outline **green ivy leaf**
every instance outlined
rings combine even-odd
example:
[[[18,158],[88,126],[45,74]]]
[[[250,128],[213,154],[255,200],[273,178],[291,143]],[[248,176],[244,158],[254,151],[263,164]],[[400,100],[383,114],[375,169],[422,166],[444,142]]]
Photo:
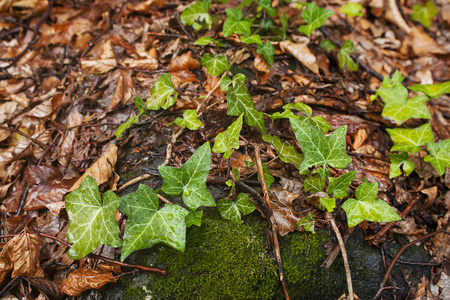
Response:
[[[119,210],[128,216],[127,225],[125,229],[124,239],[121,256],[121,262],[130,254],[136,250],[149,248],[158,243],[163,243],[184,253],[185,245],[186,227],[185,218],[188,214],[187,210],[176,204],[166,204],[163,208],[159,209],[159,200],[156,194],[150,187],[141,184],[136,192],[122,196]]]
[[[351,71],[357,71],[359,66],[350,56],[350,54],[355,52],[353,42],[349,40],[345,40],[344,43],[339,51],[337,56],[339,61],[339,65],[342,70],[346,66]]]
[[[279,137],[275,135],[263,135],[263,140],[269,143],[274,147],[280,158],[283,162],[288,163],[292,163],[299,170],[304,158],[303,154],[297,152],[293,146],[281,141]]]
[[[297,102],[295,103],[289,103],[283,106],[283,109],[288,110],[288,109],[292,109],[300,111],[306,115],[307,117],[311,117],[312,115],[312,110],[310,106],[301,102]]]
[[[414,4],[413,7],[413,12],[411,16],[412,21],[417,21],[421,23],[424,26],[428,28],[431,26],[433,17],[438,14],[438,11],[433,1],[428,1],[425,6],[420,5],[418,4]]]
[[[286,33],[288,29],[289,25],[288,27],[288,20],[285,12],[283,12],[282,16],[280,18],[280,23],[282,24],[282,28],[283,36],[282,40],[286,40]]]
[[[140,115],[136,115],[131,117],[117,128],[116,134],[116,138],[119,139],[124,132],[134,124],[138,123]]]
[[[234,149],[239,149],[239,135],[242,128],[243,122],[243,112],[225,131],[218,134],[215,139],[215,143],[212,150],[213,153],[225,153],[223,158],[228,159],[231,155]]]
[[[234,33],[238,34],[242,34],[248,36],[251,34],[250,25],[251,27],[251,22],[248,20],[241,20],[243,19],[243,15],[242,11],[233,9],[226,9],[227,18],[224,23],[223,28],[224,37],[228,37],[230,35]]]
[[[275,49],[273,45],[268,41],[267,41],[262,45],[258,45],[257,48],[257,53],[262,55],[269,65],[270,66],[272,66],[274,62],[274,58],[273,58],[275,51]]]
[[[389,153],[390,161],[391,162],[390,167],[389,178],[391,179],[398,176],[402,175],[402,173],[401,168],[403,164],[403,170],[407,176],[415,169],[414,165],[412,162],[408,160],[409,156],[407,152],[402,152],[404,153],[397,154],[393,154]]]
[[[271,184],[275,182],[275,180],[274,178],[269,171],[265,163],[263,162],[262,161],[263,171],[264,177],[266,182],[267,188],[268,189],[270,188]],[[259,172],[257,173],[258,181],[261,182],[260,175],[259,177]]]
[[[348,188],[351,183],[354,179],[356,175],[357,171],[352,171],[345,174],[344,174],[337,178],[332,178],[334,177],[329,178],[329,185],[327,191],[328,194],[334,194],[334,196],[340,199],[347,197],[348,193]]]
[[[87,255],[94,250],[101,244],[113,247],[119,247],[123,244],[118,235],[119,231],[119,227],[115,220],[115,212],[120,203],[120,199],[111,191],[105,192],[102,197],[100,196],[97,181],[90,176],[86,176],[81,185],[65,197],[66,210],[69,218],[69,226],[67,234],[67,238],[68,242],[73,244],[69,250],[68,255],[71,259],[78,260]]]
[[[199,119],[198,119],[196,110],[194,110],[188,109],[183,112],[183,117],[178,117],[175,121],[176,124],[181,127],[185,126],[186,127],[190,130],[196,130],[201,127],[202,123]]]
[[[329,53],[331,51],[335,49],[335,45],[329,40],[327,39],[323,39],[320,44],[320,47],[325,50],[325,51]]]
[[[208,72],[211,76],[216,77],[220,76],[226,71],[230,68],[226,56],[222,55],[215,57],[210,54],[206,54],[202,56],[201,62],[202,66],[206,67],[208,71]]]
[[[308,212],[308,215],[300,220],[295,226],[303,226],[301,227],[305,230],[303,231],[308,231],[314,233],[315,233],[314,226],[315,222],[313,218],[316,216]]]
[[[212,19],[208,12],[211,5],[211,0],[204,0],[202,1],[194,2],[193,4],[185,8],[183,12],[180,17],[181,22],[186,25],[191,25],[195,30],[199,30],[203,27],[203,23],[207,25],[209,29],[211,29],[212,23]]]
[[[344,13],[348,16],[350,17],[357,16],[363,16],[362,12],[361,14],[362,6],[360,3],[348,2],[340,8],[340,11]]]
[[[203,214],[203,211],[199,211],[193,212],[195,211],[189,211],[185,218],[186,226],[187,228],[193,225],[200,227],[201,227],[201,223]]]
[[[412,129],[405,129],[401,128],[395,129],[386,129],[394,143],[394,145],[391,149],[391,151],[404,151],[413,153],[417,153],[420,149],[421,146],[425,146],[427,143],[432,142],[434,138],[430,123],[427,123],[419,127]]]
[[[231,78],[227,76],[223,76],[220,80],[220,89],[225,92],[228,92],[228,86],[231,84],[235,85],[237,81],[242,81],[240,82],[245,83],[246,79],[245,75],[241,73],[237,73],[231,80]]]
[[[438,173],[442,176],[445,172],[446,167],[450,167],[450,139],[448,139],[435,143],[428,143],[428,151],[431,153],[423,159],[425,160],[423,161],[431,163]]]
[[[153,86],[152,88],[150,97],[147,100],[147,109],[152,110],[159,110],[160,108],[167,109],[173,105],[176,101],[178,95],[172,83],[170,74],[166,73],[161,75]]]
[[[228,88],[227,101],[228,99],[228,109],[227,114],[231,116],[238,116],[244,113],[244,119],[247,124],[256,127],[263,135],[265,130],[264,119],[263,113],[255,109],[255,106],[252,100],[252,98],[248,91],[244,85],[244,82],[237,80],[235,85],[230,85]]]
[[[198,207],[203,206],[214,207],[215,203],[213,198],[206,186],[206,180],[209,173],[211,162],[211,150],[209,142],[207,142],[199,148],[181,168],[177,168],[162,165],[158,166],[159,171],[164,181],[162,188],[163,191],[169,195],[178,195],[183,192],[183,201],[188,208],[195,211]]]
[[[303,25],[299,27],[299,31],[304,34],[308,36],[316,29],[320,27],[325,21],[327,19],[334,13],[332,10],[325,9],[317,6],[315,2],[312,2],[307,5],[306,9],[302,10],[301,16],[308,25]]]
[[[260,37],[260,35],[252,35],[250,36],[242,36],[240,37],[241,41],[242,42],[246,44],[252,44],[263,45],[262,41]]]
[[[306,178],[304,182],[304,188],[305,192],[309,192],[307,191],[311,190],[311,193],[317,193],[323,191],[323,190],[325,186],[325,181],[321,179],[320,175],[318,173],[317,175],[310,177]]]
[[[312,171],[312,174],[319,174],[321,179],[324,181],[325,181],[327,177],[330,173],[329,169],[325,167],[321,167],[323,168],[319,168]]]
[[[355,193],[356,199],[352,198],[347,200],[342,206],[347,215],[348,227],[353,227],[365,220],[375,222],[389,222],[401,220],[401,218],[392,208],[389,204],[376,197],[378,192],[378,183],[364,183],[359,186],[358,187]]]
[[[226,200],[227,199],[222,199],[217,202],[217,208],[222,217],[231,221],[236,224],[242,224],[241,215],[245,215],[249,214],[255,210],[255,206],[250,200],[248,195],[243,193],[239,193],[234,201]]]
[[[325,134],[329,131],[333,130],[332,129],[331,125],[326,121],[324,117],[321,116],[309,117],[296,116],[296,118],[306,123],[319,129],[320,129],[321,132]]]
[[[138,109],[139,113],[139,115],[144,115],[145,113],[145,104],[144,100],[139,97],[134,97],[133,100],[134,103]]]
[[[414,85],[408,88],[410,89],[417,92],[422,92],[431,98],[438,99],[441,95],[450,93],[450,81],[449,81],[439,84],[432,84]]]
[[[194,45],[199,46],[205,46],[211,44],[209,43],[213,43],[219,47],[227,48],[226,47],[223,43],[222,43],[210,37],[205,36],[198,39],[194,42]]]
[[[258,0],[257,2],[259,6],[263,8],[266,11],[269,16],[277,16],[277,12],[275,8],[272,5],[272,1],[270,0]]]
[[[305,158],[299,169],[299,174],[308,174],[308,167],[321,166],[330,166],[336,168],[344,168],[353,160],[346,154],[346,142],[345,137],[347,130],[347,126],[341,126],[334,131],[327,137],[317,128],[299,120],[291,117],[290,121],[296,137],[305,156]]]
[[[320,198],[320,201],[322,205],[326,208],[328,212],[333,212],[334,208],[336,207],[335,198],[330,198],[326,197],[328,198]]]

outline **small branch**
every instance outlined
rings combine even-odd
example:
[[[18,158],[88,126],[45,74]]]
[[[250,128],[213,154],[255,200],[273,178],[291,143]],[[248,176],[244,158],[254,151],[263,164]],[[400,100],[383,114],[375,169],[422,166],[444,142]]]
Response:
[[[445,230],[446,229],[442,229],[437,231],[430,233],[407,244],[402,246],[395,256],[391,262],[388,269],[385,274],[381,283],[379,289],[373,299],[374,300],[379,299],[380,295],[385,288],[384,286],[396,262],[402,253],[409,247],[413,245],[418,242],[422,241],[440,233],[450,234],[450,233]]]
[[[117,189],[117,192],[119,192],[132,185],[143,180],[150,178],[156,175],[150,174],[144,174],[140,176],[139,176],[128,181],[124,183],[121,187]]]
[[[255,147],[255,151],[256,161],[257,168],[260,179],[261,184],[264,194],[264,198],[267,205],[270,210],[271,208],[270,197],[268,192],[267,185],[265,180],[262,162],[261,160],[260,149],[259,147]]]
[[[0,129],[7,130],[11,132],[13,132],[23,136],[24,137],[28,139],[32,142],[36,144],[43,149],[46,150],[47,146],[38,140],[33,138],[30,136],[17,129],[13,128],[11,128],[0,125]]]
[[[333,215],[329,212],[327,210],[326,215],[326,219],[328,219],[335,233],[339,243],[340,248],[344,262],[346,276],[348,288],[348,291],[349,295],[347,299],[352,300],[354,300],[354,296],[352,282],[351,273],[347,255],[345,247],[345,244],[340,233],[339,229],[336,224]]]
[[[177,16],[177,20],[179,24],[179,25],[183,31],[189,38],[189,39],[193,39],[191,34],[187,31],[184,25],[182,24],[179,13],[178,14],[178,10],[176,14]]]
[[[324,269],[329,269],[337,257],[340,252],[340,248],[339,244],[334,247],[334,248],[322,264],[321,267],[326,268]],[[344,243],[345,245],[353,232],[355,228],[354,226],[353,228],[349,229],[348,233],[343,237]]]

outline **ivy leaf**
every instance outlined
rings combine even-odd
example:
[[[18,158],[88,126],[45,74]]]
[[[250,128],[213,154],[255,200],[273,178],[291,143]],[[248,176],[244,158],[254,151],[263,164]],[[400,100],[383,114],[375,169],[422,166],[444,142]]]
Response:
[[[201,223],[203,214],[203,211],[199,211],[193,212],[195,211],[189,211],[185,218],[186,226],[187,228],[193,225],[200,227],[201,227]]]
[[[445,168],[450,166],[450,139],[448,139],[435,143],[428,143],[428,150],[431,154],[424,158],[424,161],[432,164],[432,165],[441,176],[445,173]]]
[[[450,81],[449,81],[439,84],[432,84],[414,85],[408,88],[410,89],[417,92],[422,92],[431,98],[438,99],[441,95],[450,93]]]
[[[312,110],[310,106],[301,102],[297,102],[295,103],[289,103],[283,106],[283,109],[287,110],[288,109],[294,109],[300,111],[306,115],[307,117],[311,117],[312,115]]]
[[[352,58],[351,59],[350,54],[355,52],[353,42],[349,40],[345,40],[345,41],[338,53],[338,55],[339,65],[341,69],[344,69],[345,65],[351,71],[357,71],[358,69],[358,63],[354,62]]]
[[[223,76],[220,80],[220,87],[221,91],[227,92],[228,90],[228,86],[231,84],[235,85],[237,81],[241,81],[241,82],[245,83],[246,79],[245,75],[241,73],[237,73],[231,80],[231,78],[227,76]]]
[[[164,181],[162,188],[163,191],[169,195],[178,195],[183,191],[183,201],[188,208],[195,211],[198,207],[203,206],[214,207],[215,203],[213,198],[206,186],[206,180],[209,173],[211,162],[211,150],[209,142],[207,142],[199,148],[181,168],[177,168],[162,165],[158,166],[159,171]]]
[[[176,124],[181,127],[185,126],[186,127],[190,130],[196,130],[201,127],[202,123],[199,119],[198,119],[196,110],[194,110],[188,109],[183,112],[183,117],[178,117],[175,121]]]
[[[139,97],[134,97],[133,100],[134,103],[138,109],[139,113],[139,115],[144,115],[145,113],[145,105],[144,100]]]
[[[352,198],[347,200],[342,206],[347,215],[348,227],[353,227],[365,220],[375,222],[389,222],[401,220],[401,218],[392,208],[389,204],[376,197],[378,192],[378,182],[373,183],[364,183],[359,186],[358,187],[355,193],[356,199]]]
[[[288,29],[289,25],[288,27],[288,20],[285,12],[283,12],[282,16],[280,18],[280,22],[282,25],[283,36],[282,40],[286,40],[286,33]]]
[[[265,163],[263,162],[262,161],[263,171],[264,177],[266,182],[267,188],[268,189],[270,188],[271,184],[275,182],[275,180],[274,178],[269,171]],[[258,181],[261,182],[261,180],[259,174],[260,173],[257,173]]]
[[[333,212],[334,208],[336,207],[335,198],[331,198],[325,197],[327,198],[320,198],[320,201],[322,205],[326,208],[328,212]]]
[[[199,30],[203,27],[203,23],[207,25],[209,29],[211,29],[212,23],[212,19],[208,12],[211,5],[211,0],[204,0],[202,1],[194,2],[193,4],[184,9],[184,10],[180,17],[181,22],[186,25],[191,25],[195,30]]]
[[[202,56],[201,62],[202,66],[206,67],[208,71],[208,72],[211,76],[216,77],[221,76],[224,72],[230,68],[226,56],[222,55],[215,57],[210,54],[206,54]]]
[[[156,82],[152,88],[150,97],[147,100],[147,109],[152,110],[159,110],[160,108],[167,109],[173,105],[176,101],[178,95],[172,83],[170,74],[166,73],[161,75]]]
[[[325,181],[321,179],[320,175],[318,173],[317,175],[310,177],[306,178],[304,182],[304,188],[305,192],[309,192],[307,191],[311,190],[311,193],[317,193],[323,191],[323,190],[325,186]]]
[[[331,125],[326,121],[324,117],[321,116],[309,117],[296,116],[296,118],[302,121],[319,129],[325,134],[329,131],[333,130],[332,129]]]
[[[397,154],[393,154],[389,153],[390,161],[391,162],[390,167],[389,178],[391,179],[398,176],[402,175],[402,174],[401,168],[403,164],[403,172],[404,170],[406,176],[410,176],[409,175],[414,169],[415,168],[413,163],[412,162],[408,160],[409,156],[407,152],[402,152],[404,153]]]
[[[166,204],[163,208],[159,209],[159,200],[156,194],[150,187],[141,184],[137,191],[121,197],[120,211],[128,216],[127,226],[125,227],[125,231],[121,257],[121,261],[124,261],[127,256],[136,250],[149,248],[158,243],[163,243],[184,253],[185,245],[186,228],[185,217],[189,214],[187,210],[176,204]]]
[[[305,230],[303,231],[308,231],[314,233],[315,233],[314,227],[315,221],[313,218],[316,216],[314,215],[310,213],[309,212],[307,216],[302,218],[295,226],[303,226],[301,227]]]
[[[118,235],[119,231],[119,227],[115,220],[115,212],[120,203],[120,199],[111,191],[105,192],[102,197],[100,196],[97,181],[88,175],[77,189],[68,194],[65,198],[66,211],[69,217],[69,228],[67,234],[67,238],[68,242],[73,244],[69,250],[68,255],[71,259],[78,260],[87,255],[94,250],[101,244],[113,247],[119,247],[123,244]]]
[[[219,47],[227,48],[226,47],[223,43],[222,43],[210,37],[205,36],[198,39],[194,42],[194,45],[199,46],[204,46],[208,45],[212,42],[213,43]]]
[[[225,131],[218,134],[215,139],[215,143],[213,147],[212,152],[217,153],[221,153],[225,152],[224,157],[226,160],[230,157],[234,149],[239,149],[239,135],[242,128],[243,122],[243,112]]]
[[[223,31],[224,37],[228,37],[230,35],[234,33],[238,34],[242,34],[248,36],[251,34],[250,25],[251,27],[251,22],[247,20],[241,20],[243,19],[243,15],[242,11],[233,9],[226,9],[227,18],[224,23],[223,27]]]
[[[330,173],[329,169],[325,167],[321,168],[320,168],[313,170],[312,174],[316,174],[316,173],[320,175],[320,178],[324,181],[325,181],[327,177]]]
[[[306,9],[302,10],[301,16],[308,25],[303,25],[299,27],[299,31],[304,34],[308,36],[316,29],[320,27],[325,21],[327,19],[334,13],[332,10],[325,9],[317,6],[315,2],[312,2],[307,5]]]
[[[425,146],[427,143],[432,142],[434,138],[433,133],[431,129],[431,124],[427,123],[419,127],[412,129],[405,129],[401,128],[395,129],[386,129],[394,143],[394,145],[391,149],[391,151],[405,151],[413,153],[417,153],[420,149],[421,146]]]
[[[296,137],[305,156],[305,158],[299,169],[299,174],[308,174],[308,167],[319,166],[330,166],[336,168],[344,168],[353,160],[346,154],[346,142],[345,137],[347,130],[347,126],[341,126],[334,131],[327,137],[317,128],[294,118],[291,118],[290,121]]]
[[[279,137],[275,135],[263,135],[263,140],[269,143],[274,147],[280,158],[283,162],[288,163],[292,163],[299,170],[304,158],[303,154],[298,153],[293,146],[281,141]]]
[[[340,176],[337,178],[332,178],[334,177],[329,178],[329,185],[327,191],[328,194],[334,194],[334,196],[340,199],[347,197],[348,193],[348,188],[351,183],[354,179],[356,175],[357,171],[352,171]]]
[[[273,45],[268,41],[267,41],[262,45],[258,45],[257,48],[257,53],[262,55],[269,65],[270,67],[273,65],[274,61],[273,57],[275,52],[275,49]]]
[[[431,26],[433,17],[438,14],[438,11],[433,1],[428,1],[425,6],[420,5],[418,4],[414,4],[413,7],[413,12],[411,16],[412,21],[417,21],[421,23],[424,26],[428,28]]]
[[[272,1],[270,0],[258,0],[257,2],[259,6],[263,8],[266,11],[269,16],[277,16],[277,12],[275,8],[272,5]]]
[[[335,45],[329,40],[327,39],[323,39],[320,44],[320,47],[326,51],[327,52],[329,52],[335,49]]]
[[[116,138],[119,139],[124,132],[134,124],[138,123],[140,115],[136,115],[131,117],[117,128],[116,134]]]
[[[226,200],[227,199],[222,199],[217,202],[217,208],[222,217],[231,221],[236,224],[242,224],[241,215],[245,215],[249,214],[255,210],[255,206],[250,200],[248,195],[243,193],[239,193],[234,201]]]
[[[231,116],[238,116],[244,113],[244,119],[247,124],[256,127],[263,135],[265,130],[264,119],[263,113],[255,109],[255,106],[252,100],[252,98],[248,91],[244,85],[244,82],[237,80],[235,85],[230,85],[228,88],[227,101],[228,99],[228,109],[227,114]]]
[[[260,35],[252,35],[250,36],[242,36],[240,37],[241,41],[242,42],[246,44],[252,44],[263,45],[262,41],[260,37]]]
[[[360,3],[348,2],[340,8],[340,11],[344,13],[348,16],[350,17],[355,16],[363,16],[362,12],[361,14],[362,6]]]

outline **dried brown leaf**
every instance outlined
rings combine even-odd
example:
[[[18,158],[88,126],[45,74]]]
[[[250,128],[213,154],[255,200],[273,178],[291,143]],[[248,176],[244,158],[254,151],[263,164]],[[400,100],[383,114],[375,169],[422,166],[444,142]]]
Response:
[[[193,52],[189,51],[177,57],[172,60],[171,61],[169,67],[170,72],[178,71],[183,70],[188,70],[201,68],[201,66],[200,62],[192,57],[192,53]]]
[[[428,196],[426,201],[424,205],[424,209],[426,209],[430,207],[432,205],[436,198],[438,193],[438,187],[436,186],[433,187],[421,190],[422,193],[427,195]]]
[[[95,270],[81,268],[71,273],[70,273],[68,277],[64,279],[60,286],[61,291],[65,294],[72,296],[78,296],[83,292],[90,289],[98,289],[107,283],[116,282],[116,280],[111,272],[97,271]]]
[[[256,54],[254,62],[254,65],[255,69],[263,73],[263,75],[259,76],[261,81],[261,84],[265,84],[267,81],[269,77],[270,73],[270,68],[268,64],[260,54]]]
[[[194,74],[190,71],[186,70],[179,70],[181,71],[170,72],[172,78],[172,82],[175,88],[178,88],[180,84],[184,83],[193,82],[197,82],[198,80]]]
[[[47,100],[35,107],[27,113],[25,114],[30,117],[42,118],[46,117],[51,114],[52,110],[52,99]]]
[[[296,58],[300,62],[309,69],[316,74],[319,74],[318,64],[315,56],[311,52],[308,48],[306,43],[294,43],[289,40],[287,40],[279,43],[280,49],[284,52],[290,54]]]
[[[62,166],[66,166],[69,162],[71,158],[73,151],[73,144],[79,129],[77,126],[81,125],[83,121],[84,116],[77,111],[73,111],[67,118],[66,129],[71,128],[67,131],[60,149],[59,154],[60,158],[58,160]]]
[[[82,58],[81,60],[80,58],[80,64],[82,69],[84,73],[97,74],[103,74],[108,72],[116,68],[117,64],[116,60],[114,58],[110,59],[97,59],[99,60],[91,59],[86,59]]]
[[[432,38],[420,27],[414,27],[411,32],[411,44],[413,52],[418,56],[425,56],[428,54],[446,54],[449,52],[441,46]]]
[[[34,287],[51,299],[60,299],[64,296],[61,292],[59,286],[55,283],[54,282],[44,278],[40,278],[23,276],[21,277],[24,279]]]
[[[272,209],[276,224],[275,224],[278,231],[281,236],[284,236],[291,232],[295,230],[302,230],[301,226],[296,228],[295,226],[300,220],[302,218],[308,214],[300,214],[294,211],[293,206],[301,206],[303,201],[303,200],[298,197],[301,195],[292,193],[280,187],[274,187],[269,190]]]
[[[0,284],[3,282],[6,276],[13,268],[13,267],[9,258],[1,257],[1,252],[0,255]]]

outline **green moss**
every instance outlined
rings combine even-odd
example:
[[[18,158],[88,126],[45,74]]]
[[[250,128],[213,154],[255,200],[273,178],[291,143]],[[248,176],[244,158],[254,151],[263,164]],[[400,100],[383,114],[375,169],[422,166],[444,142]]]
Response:
[[[147,293],[142,289],[144,288],[135,285],[130,278],[121,281],[122,288],[124,292],[123,295],[123,299],[126,300],[144,299],[147,297]]]

